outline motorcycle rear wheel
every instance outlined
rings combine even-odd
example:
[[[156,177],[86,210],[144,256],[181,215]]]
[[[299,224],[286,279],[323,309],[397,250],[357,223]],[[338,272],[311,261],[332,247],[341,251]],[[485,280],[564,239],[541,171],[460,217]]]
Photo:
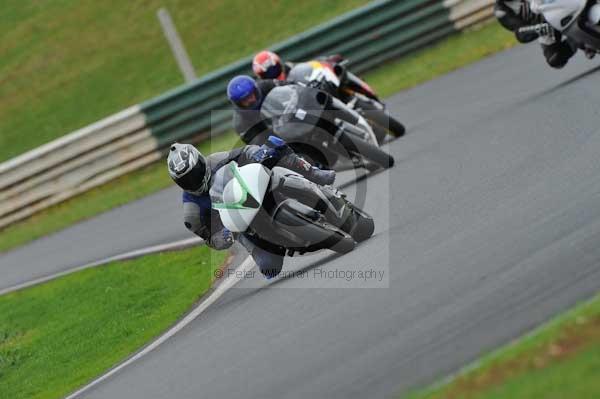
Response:
[[[378,125],[386,129],[395,137],[401,137],[405,135],[406,129],[404,125],[399,121],[392,116],[385,110],[378,110],[368,111],[368,118]]]

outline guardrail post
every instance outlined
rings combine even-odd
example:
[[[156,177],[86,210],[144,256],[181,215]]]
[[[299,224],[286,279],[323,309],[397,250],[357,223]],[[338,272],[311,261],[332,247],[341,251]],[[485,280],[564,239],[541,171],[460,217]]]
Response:
[[[196,76],[194,68],[187,53],[169,13],[165,8],[162,8],[157,11],[157,16],[161,24],[165,36],[169,44],[178,65],[186,82],[189,83],[195,80]]]

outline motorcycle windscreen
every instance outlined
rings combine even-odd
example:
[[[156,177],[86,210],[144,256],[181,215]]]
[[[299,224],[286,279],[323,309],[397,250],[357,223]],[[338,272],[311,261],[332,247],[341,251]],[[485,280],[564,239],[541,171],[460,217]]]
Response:
[[[261,107],[262,117],[270,120],[273,132],[285,140],[292,142],[301,140],[313,131],[316,125],[324,111],[327,100],[327,95],[319,90],[307,87],[296,85],[287,85],[274,88],[265,99]]]
[[[246,231],[260,210],[270,179],[270,174],[265,167],[259,164],[249,164],[240,168],[234,160],[218,170],[215,174],[210,192],[213,209],[218,211],[223,225],[232,232],[242,232]]]

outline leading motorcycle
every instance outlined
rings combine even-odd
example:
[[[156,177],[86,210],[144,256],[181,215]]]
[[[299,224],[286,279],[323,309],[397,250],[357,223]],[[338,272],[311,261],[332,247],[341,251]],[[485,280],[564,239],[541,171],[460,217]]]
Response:
[[[553,37],[555,31],[559,32],[568,38],[568,40],[578,48],[583,50],[588,58],[593,58],[596,54],[600,52],[600,4],[595,0],[529,0],[529,6],[532,12],[543,17],[543,21],[541,23],[525,27],[518,29],[522,33],[535,33],[543,37]]]

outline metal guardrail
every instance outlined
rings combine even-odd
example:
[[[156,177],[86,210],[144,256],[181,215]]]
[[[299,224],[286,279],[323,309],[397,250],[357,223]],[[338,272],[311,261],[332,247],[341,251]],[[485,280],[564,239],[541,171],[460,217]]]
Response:
[[[144,103],[134,106],[8,161],[0,164],[0,228],[25,218],[41,210],[157,160],[162,156],[161,150],[175,140],[188,140],[202,132],[221,132],[229,129],[231,117],[225,95],[225,87],[232,76],[250,72],[251,57],[247,57],[203,77],[192,83],[175,89]],[[283,59],[302,60],[325,54],[339,53],[350,60],[349,68],[359,73],[388,60],[401,56],[467,27],[491,17],[494,0],[386,0],[376,1],[293,37],[269,48],[280,54]]]

